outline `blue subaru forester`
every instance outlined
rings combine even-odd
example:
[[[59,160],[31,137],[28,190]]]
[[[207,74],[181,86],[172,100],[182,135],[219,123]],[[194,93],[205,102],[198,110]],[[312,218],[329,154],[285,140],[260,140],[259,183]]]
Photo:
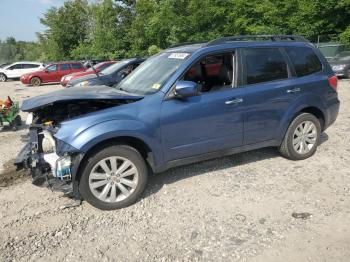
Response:
[[[91,88],[73,88],[35,97],[24,101],[22,110],[28,112],[29,140],[16,159],[17,168],[30,168],[34,184],[53,188],[71,194],[76,198],[86,200],[99,209],[117,209],[133,204],[145,190],[148,174],[152,172],[158,173],[173,167],[263,147],[277,147],[282,155],[292,160],[306,159],[314,154],[320,141],[320,134],[336,120],[339,108],[337,92],[337,79],[323,55],[310,43],[300,36],[273,35],[269,36],[245,36],[221,38],[207,43],[188,44],[170,48],[148,59],[115,87],[98,86]]]

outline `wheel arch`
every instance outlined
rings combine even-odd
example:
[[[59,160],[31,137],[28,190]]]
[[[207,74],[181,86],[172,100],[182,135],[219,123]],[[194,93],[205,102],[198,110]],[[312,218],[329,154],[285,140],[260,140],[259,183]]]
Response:
[[[77,168],[75,176],[75,180],[79,182],[82,172],[83,168],[90,157],[92,155],[96,152],[113,145],[119,145],[121,144],[130,146],[136,149],[141,155],[144,159],[149,168],[151,168],[154,172],[154,165],[155,167],[154,158],[154,153],[149,145],[145,142],[139,138],[131,136],[120,136],[106,139],[94,145],[85,152],[80,161]]]
[[[322,110],[322,106],[318,105],[315,103],[311,104],[301,103],[299,105],[291,108],[286,113],[284,119],[281,123],[278,130],[277,139],[277,143],[283,142],[282,141],[286,133],[288,128],[292,122],[299,114],[304,113],[309,113],[315,116],[320,122],[322,131],[324,131],[326,122],[326,116],[325,111]]]
[[[42,78],[39,76],[34,75],[32,76],[31,76],[29,80],[29,84],[31,84],[32,79],[35,78],[39,78],[41,83],[42,83]]]
[[[293,119],[298,115],[302,113],[309,113],[315,116],[320,122],[321,126],[321,130],[323,131],[325,126],[325,116],[323,112],[317,107],[313,106],[309,106],[304,108],[298,112],[297,112],[293,118]]]

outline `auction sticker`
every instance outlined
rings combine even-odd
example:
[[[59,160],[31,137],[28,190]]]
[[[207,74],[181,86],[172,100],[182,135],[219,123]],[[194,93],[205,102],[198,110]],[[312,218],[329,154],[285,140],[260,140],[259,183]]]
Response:
[[[168,58],[175,59],[184,59],[189,56],[189,53],[171,53]]]
[[[154,89],[158,89],[156,90],[160,89],[161,85],[162,84],[156,83],[152,85],[153,90]]]

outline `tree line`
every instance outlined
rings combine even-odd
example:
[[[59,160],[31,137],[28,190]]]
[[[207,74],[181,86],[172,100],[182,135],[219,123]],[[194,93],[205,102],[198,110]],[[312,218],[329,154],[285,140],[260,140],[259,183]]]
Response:
[[[23,58],[34,58],[32,60],[50,61],[71,59],[102,58],[114,59],[124,57],[150,55],[170,46],[182,42],[205,41],[224,36],[233,35],[258,34],[298,34],[303,35],[311,41],[341,41],[350,46],[350,0],[203,0],[102,0],[93,2],[86,0],[67,0],[60,8],[52,7],[43,16],[39,21],[48,28],[43,32],[38,33],[38,41],[34,43],[28,43],[16,42],[18,53],[14,50],[12,60],[19,60]],[[0,54],[5,46],[12,46],[14,38],[10,41],[0,42]]]

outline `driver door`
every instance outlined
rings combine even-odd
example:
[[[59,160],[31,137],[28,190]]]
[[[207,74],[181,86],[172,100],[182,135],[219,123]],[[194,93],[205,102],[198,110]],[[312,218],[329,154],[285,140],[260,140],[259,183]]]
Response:
[[[235,87],[235,83],[233,74],[235,61],[233,52],[220,54],[216,55],[214,60],[213,57],[206,57],[197,62],[186,72],[181,80],[196,81],[201,91],[198,95],[181,99],[175,97],[167,99],[163,102],[161,110],[161,131],[164,154],[165,161],[169,161],[241,146],[243,142],[243,105],[244,89]],[[215,65],[208,63],[208,61],[215,61]]]

